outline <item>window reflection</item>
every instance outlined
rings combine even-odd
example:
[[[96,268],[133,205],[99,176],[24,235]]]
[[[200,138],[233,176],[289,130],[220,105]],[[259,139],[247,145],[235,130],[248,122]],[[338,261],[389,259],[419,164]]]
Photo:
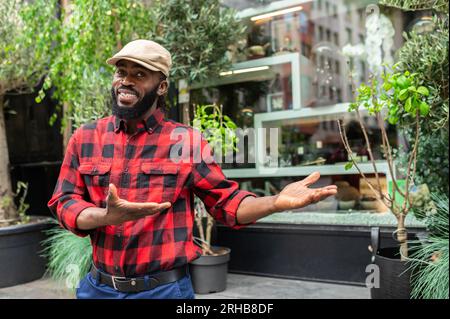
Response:
[[[337,123],[337,119],[342,119],[348,139],[356,160],[362,163],[369,163],[370,158],[367,150],[365,141],[359,123],[354,115],[346,114],[342,115],[325,116],[278,121],[272,121],[264,123],[264,127],[268,128],[275,127],[279,127],[281,134],[279,144],[279,167],[303,166],[332,164],[343,165],[348,161],[348,157],[341,140]],[[372,152],[375,160],[383,160],[383,152],[381,142],[381,132],[376,123],[373,117],[363,117],[369,140],[372,146]],[[390,125],[386,128],[393,146],[396,147],[397,143],[396,131],[394,127]]]
[[[293,109],[293,104],[291,63],[284,63],[278,65],[266,66],[260,70],[251,68],[239,70],[239,72],[246,71],[242,73],[233,74],[229,76],[225,75],[220,78],[220,84],[213,87],[200,88],[191,91],[191,99],[196,104],[209,104],[214,103],[222,105],[225,111],[240,127],[244,127],[244,124],[253,126],[253,123],[244,123],[242,115],[245,110],[251,110],[252,114],[266,112],[272,112]]]

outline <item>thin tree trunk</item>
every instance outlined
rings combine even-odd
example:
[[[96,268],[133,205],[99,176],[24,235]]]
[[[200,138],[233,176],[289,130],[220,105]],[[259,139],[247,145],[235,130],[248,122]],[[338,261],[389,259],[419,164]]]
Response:
[[[397,233],[397,240],[399,241],[400,245],[400,252],[401,260],[407,260],[408,256],[408,252],[407,235],[405,225],[405,217],[406,217],[402,211],[398,216]]]
[[[9,168],[10,164],[9,159],[6,131],[5,121],[4,114],[4,96],[0,95],[0,223],[4,223],[8,220],[12,220],[18,218],[17,212],[14,206],[11,183]]]
[[[72,122],[70,118],[68,117],[70,116],[69,107],[67,103],[63,103],[63,107],[62,116],[65,117],[65,125],[63,133],[63,144],[62,155],[64,156],[69,141],[72,134]]]

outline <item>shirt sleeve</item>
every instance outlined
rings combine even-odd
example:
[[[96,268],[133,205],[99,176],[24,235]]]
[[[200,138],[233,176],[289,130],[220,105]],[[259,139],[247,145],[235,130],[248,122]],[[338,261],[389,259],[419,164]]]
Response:
[[[211,153],[211,149],[206,140],[201,138],[201,158],[199,163],[194,164],[193,169],[193,191],[203,202],[207,210],[215,219],[233,229],[238,229],[253,224],[254,222],[246,224],[238,224],[236,216],[237,211],[242,200],[248,196],[256,197],[256,194],[246,191],[240,190],[237,182],[226,179],[220,167],[215,161]]]
[[[79,159],[77,150],[76,131],[70,139],[67,148],[58,179],[52,197],[48,203],[48,206],[52,213],[56,215],[61,226],[78,236],[85,237],[90,234],[93,230],[82,230],[77,228],[76,220],[80,213],[85,209],[91,207],[97,207],[93,204],[84,200],[84,196],[86,191],[86,186],[82,177],[82,176],[78,170],[79,164]]]

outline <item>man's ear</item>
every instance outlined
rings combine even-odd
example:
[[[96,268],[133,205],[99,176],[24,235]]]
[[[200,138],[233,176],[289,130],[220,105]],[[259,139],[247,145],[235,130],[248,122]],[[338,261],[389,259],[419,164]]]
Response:
[[[158,95],[164,95],[168,92],[169,84],[167,80],[162,80],[159,85],[158,92],[157,90]]]

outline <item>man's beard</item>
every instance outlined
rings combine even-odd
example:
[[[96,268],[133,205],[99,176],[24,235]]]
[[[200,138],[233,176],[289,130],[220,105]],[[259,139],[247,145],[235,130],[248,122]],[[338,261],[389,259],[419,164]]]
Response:
[[[127,107],[123,107],[119,106],[117,102],[117,97],[114,88],[111,89],[112,99],[112,113],[116,116],[121,119],[127,120],[138,119],[148,111],[153,105],[155,101],[158,97],[157,92],[159,85],[156,85],[156,87],[145,95],[142,100],[138,101],[132,106]],[[137,92],[131,88],[123,86],[121,86],[117,89],[121,89],[121,88],[133,91],[137,94]]]

